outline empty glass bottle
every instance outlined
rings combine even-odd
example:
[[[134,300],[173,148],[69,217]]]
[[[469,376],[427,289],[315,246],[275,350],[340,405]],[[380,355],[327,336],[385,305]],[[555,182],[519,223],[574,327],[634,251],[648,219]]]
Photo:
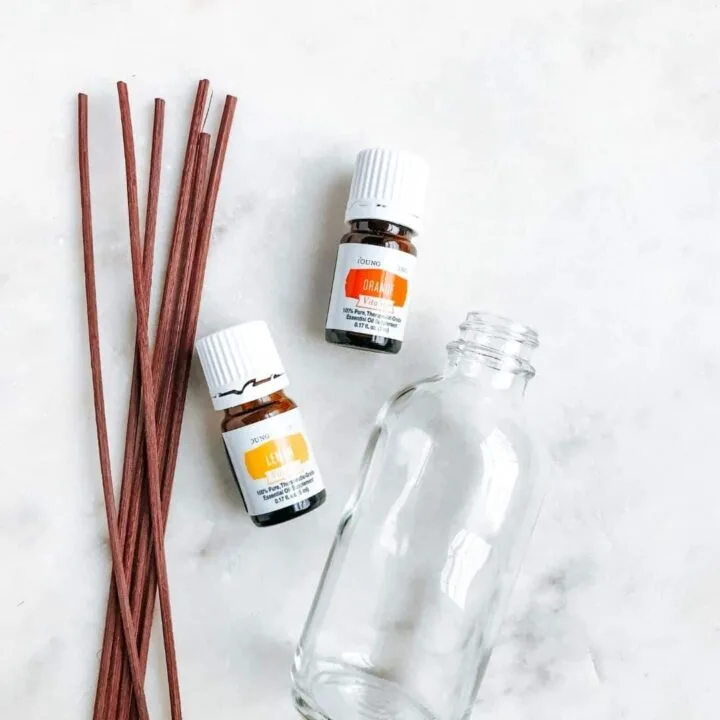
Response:
[[[531,442],[524,427],[522,402],[527,382],[535,375],[528,356],[539,343],[535,331],[503,318],[471,312],[461,327],[461,337],[448,345],[449,360],[444,373],[401,390],[381,412],[367,452],[364,477],[343,516],[296,654],[293,675],[294,702],[301,714],[312,720],[459,720],[470,715],[541,499]]]

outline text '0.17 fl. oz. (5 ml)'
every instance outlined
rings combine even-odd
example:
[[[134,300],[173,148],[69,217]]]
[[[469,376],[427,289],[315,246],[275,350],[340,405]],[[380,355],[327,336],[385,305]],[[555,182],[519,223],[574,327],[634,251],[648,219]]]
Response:
[[[351,229],[340,241],[326,325],[326,338],[328,342],[376,352],[397,353],[401,348],[407,321],[411,282],[417,254],[413,239],[420,230],[428,177],[428,167],[424,160],[410,153],[375,148],[363,150],[357,157],[345,218]]]
[[[312,449],[307,439],[299,408],[284,392],[289,381],[266,323],[258,321],[234,326],[198,340],[197,349],[215,409],[225,413],[222,425],[223,439],[230,464],[247,510],[256,526],[268,526],[278,524],[307,513],[323,504],[326,494]]]

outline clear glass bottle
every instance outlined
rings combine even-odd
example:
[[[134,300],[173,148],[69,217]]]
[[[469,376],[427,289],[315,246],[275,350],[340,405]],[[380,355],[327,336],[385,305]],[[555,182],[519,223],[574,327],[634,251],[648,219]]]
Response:
[[[522,402],[527,383],[535,373],[528,359],[539,340],[532,329],[499,317],[471,312],[461,327],[461,337],[448,345],[449,359],[444,373],[402,390],[383,408],[368,448],[364,476],[341,521],[296,654],[293,672],[293,693],[297,710],[311,720],[458,720],[469,717],[542,497],[532,445],[524,426]]]

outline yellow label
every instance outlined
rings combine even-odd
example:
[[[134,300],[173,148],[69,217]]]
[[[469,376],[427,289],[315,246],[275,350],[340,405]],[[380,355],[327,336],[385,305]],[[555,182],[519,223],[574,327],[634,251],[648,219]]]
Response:
[[[309,443],[306,438],[300,411],[295,408],[256,423],[226,432],[223,437],[236,478],[249,512],[254,516],[269,513],[301,502],[315,495],[323,490],[322,480]]]
[[[244,453],[244,463],[249,476],[254,480],[265,480],[268,475],[277,476],[274,472],[289,464],[296,462],[308,462],[310,455],[308,444],[301,432],[268,441]]]

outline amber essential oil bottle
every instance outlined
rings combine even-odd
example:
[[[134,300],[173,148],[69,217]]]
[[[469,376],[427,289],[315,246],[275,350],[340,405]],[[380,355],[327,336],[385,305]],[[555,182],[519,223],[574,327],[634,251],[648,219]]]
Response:
[[[357,157],[345,217],[351,229],[340,241],[326,325],[325,337],[328,342],[360,349],[396,354],[401,348],[407,320],[410,285],[417,254],[413,239],[420,229],[428,176],[428,167],[424,160],[410,153],[376,148],[362,150]]]
[[[228,459],[246,508],[253,522],[259,526],[270,526],[301,516],[320,506],[325,500],[326,494],[312,450],[306,437],[299,408],[284,392],[289,382],[266,323],[257,321],[234,326],[202,338],[196,346],[215,410],[223,410],[222,433]]]

